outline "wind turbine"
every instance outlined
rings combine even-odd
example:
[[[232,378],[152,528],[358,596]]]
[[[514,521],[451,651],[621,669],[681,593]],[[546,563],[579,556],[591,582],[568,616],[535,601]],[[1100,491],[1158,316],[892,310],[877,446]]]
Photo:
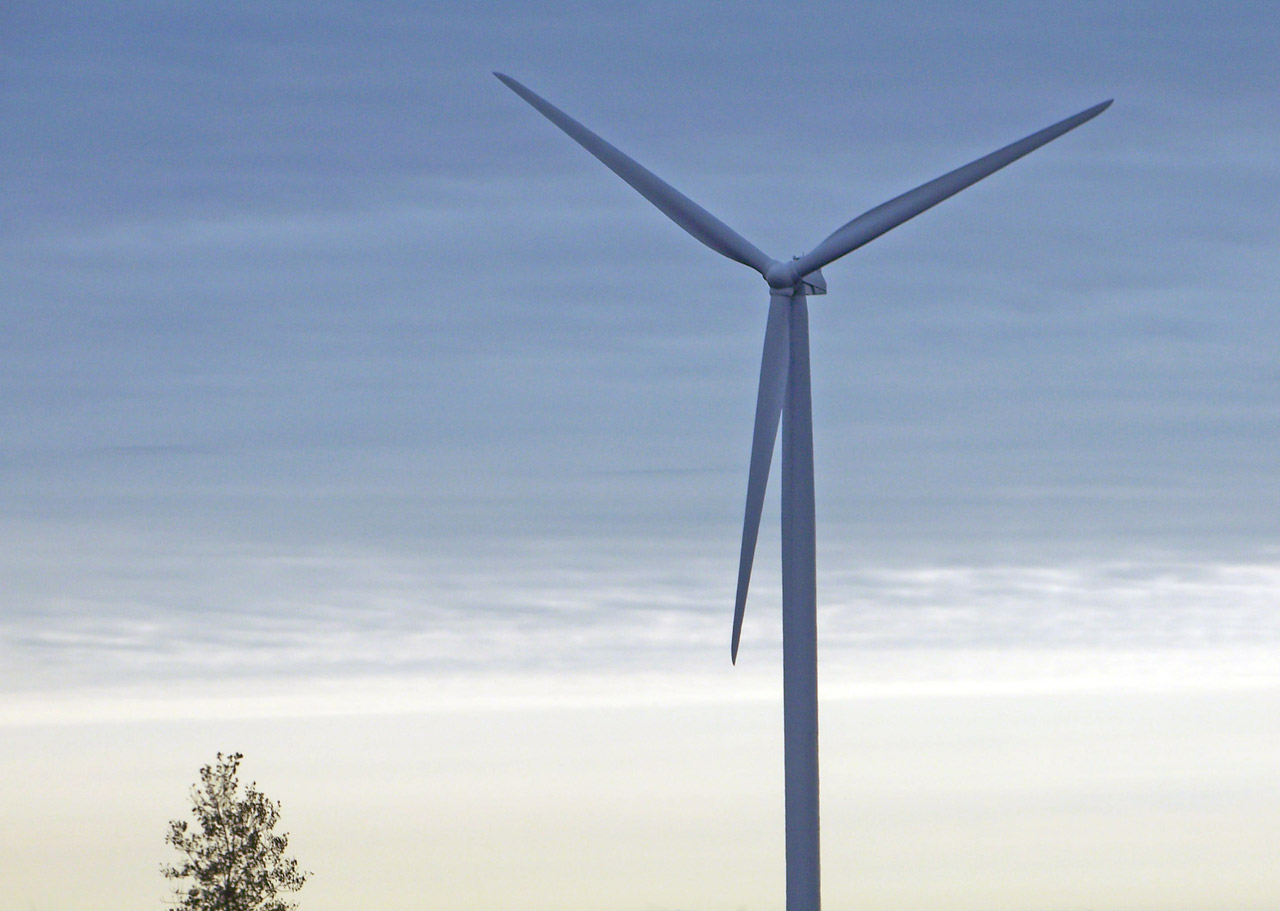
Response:
[[[614,172],[689,234],[716,252],[759,271],[769,286],[770,299],[756,409],[731,642],[731,661],[736,659],[767,480],[780,418],[782,423],[781,496],[786,882],[786,911],[817,911],[820,907],[815,522],[807,296],[827,293],[822,268],[1012,162],[1102,113],[1111,103],[1110,99],[1043,129],[875,207],[836,230],[809,252],[784,262],[769,257],[727,225],[590,130],[509,76],[493,73],[502,82]]]

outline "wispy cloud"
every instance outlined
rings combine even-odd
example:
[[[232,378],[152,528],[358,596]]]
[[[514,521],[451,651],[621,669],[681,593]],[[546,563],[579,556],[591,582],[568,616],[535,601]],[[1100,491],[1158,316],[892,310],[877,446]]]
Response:
[[[4,689],[13,692],[130,682],[143,686],[214,679],[410,676],[483,678],[508,674],[695,674],[721,669],[727,653],[730,564],[678,545],[607,546],[553,541],[469,555],[459,551],[411,556],[324,549],[294,552],[208,549],[198,555],[143,539],[96,541],[91,533],[80,540],[75,558],[31,544],[10,549],[11,607],[0,619]],[[1015,667],[1027,654],[1112,656],[1175,651],[1214,654],[1272,649],[1280,642],[1280,614],[1273,607],[1280,571],[1274,563],[1124,562],[1071,562],[1054,566],[948,565],[836,568],[820,573],[823,666],[833,668],[886,667],[881,654],[1004,652]],[[771,559],[762,558],[748,612],[743,656],[768,668],[776,664],[778,583]],[[52,563],[63,569],[57,586],[46,583]]]

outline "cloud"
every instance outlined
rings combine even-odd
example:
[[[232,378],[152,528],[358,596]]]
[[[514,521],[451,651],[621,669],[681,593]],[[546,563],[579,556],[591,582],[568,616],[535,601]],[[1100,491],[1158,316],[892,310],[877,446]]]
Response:
[[[11,580],[0,622],[4,688],[9,692],[135,682],[390,676],[477,677],[510,674],[684,674],[719,668],[725,660],[732,576],[729,555],[712,555],[699,542],[544,540],[498,543],[468,554],[466,547],[355,551],[332,545],[307,549],[208,542],[196,552],[187,542],[102,533],[87,526],[74,540],[59,530],[43,540],[7,540],[5,574]],[[820,618],[824,666],[856,667],[875,654],[995,652],[1015,662],[1024,654],[1205,652],[1269,648],[1280,642],[1280,621],[1273,599],[1280,573],[1273,563],[1079,562],[1054,565],[858,565],[828,544],[820,558]],[[767,551],[759,561],[745,629],[744,654],[773,666],[779,631],[776,559]]]

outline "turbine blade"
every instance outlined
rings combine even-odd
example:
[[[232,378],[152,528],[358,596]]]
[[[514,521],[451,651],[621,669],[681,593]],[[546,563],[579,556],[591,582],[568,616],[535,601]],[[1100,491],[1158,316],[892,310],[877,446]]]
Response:
[[[814,249],[793,263],[796,273],[803,276],[823,267],[1038,148],[1098,115],[1112,104],[1107,100],[920,186],[864,213],[832,233]]]
[[[724,223],[619,150],[517,81],[504,74],[495,72],[496,77],[630,185],[678,225],[699,241],[722,255],[755,269],[763,275],[773,260]]]
[[[789,358],[788,310],[791,298],[781,294],[773,294],[771,300],[763,351],[752,445],[731,645],[731,661],[736,664],[746,600],[766,488],[784,399]]]

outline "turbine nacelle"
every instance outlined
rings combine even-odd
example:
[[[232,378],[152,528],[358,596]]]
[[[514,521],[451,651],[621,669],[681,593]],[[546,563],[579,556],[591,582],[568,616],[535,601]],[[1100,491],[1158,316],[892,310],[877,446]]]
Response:
[[[771,261],[763,274],[773,293],[793,294],[797,289],[808,296],[827,294],[826,280],[819,269],[801,277],[795,265],[802,257],[796,256],[789,262]]]

